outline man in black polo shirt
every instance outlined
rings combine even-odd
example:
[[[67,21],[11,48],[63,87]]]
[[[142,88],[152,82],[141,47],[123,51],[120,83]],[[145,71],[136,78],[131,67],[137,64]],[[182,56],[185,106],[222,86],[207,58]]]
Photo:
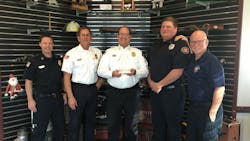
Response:
[[[39,46],[41,47],[42,53],[32,58],[26,65],[25,76],[24,74],[25,80],[25,88],[27,96],[28,104],[28,108],[34,113],[32,129],[32,141],[44,141],[46,130],[50,119],[52,121],[53,129],[53,141],[64,141],[64,103],[66,103],[66,96],[63,101],[63,97],[60,92],[62,89],[62,73],[60,69],[61,65],[60,60],[52,53],[53,47],[53,39],[50,35],[45,35],[40,38]],[[35,85],[35,91],[33,94],[32,88],[33,82]]]
[[[181,132],[180,126],[180,122],[182,114],[184,102],[183,98],[184,94],[181,78],[185,67],[189,64],[189,58],[190,54],[188,45],[186,41],[182,40],[174,41],[177,31],[177,24],[176,20],[172,17],[165,17],[162,22],[160,32],[162,39],[162,41],[150,50],[148,58],[149,64],[150,74],[148,78],[148,82],[152,90],[151,98],[152,110],[153,137],[153,141],[179,141]]]

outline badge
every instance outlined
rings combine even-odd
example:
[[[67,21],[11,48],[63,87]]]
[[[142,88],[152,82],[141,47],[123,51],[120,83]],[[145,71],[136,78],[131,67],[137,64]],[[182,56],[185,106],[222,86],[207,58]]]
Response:
[[[26,67],[29,67],[31,64],[31,62],[27,62],[26,65]]]
[[[41,69],[45,68],[45,65],[42,65],[38,66],[39,69]]]
[[[61,66],[62,65],[62,61],[60,60],[58,60],[58,65]]]
[[[98,59],[98,58],[97,54],[94,54],[94,58],[97,59]]]
[[[81,61],[82,59],[83,58],[78,58],[77,61]]]
[[[189,54],[189,48],[187,47],[182,47],[181,50],[182,53],[185,54]]]
[[[66,54],[63,58],[64,60],[65,58],[65,60],[69,58],[68,54],[67,56]]]
[[[196,73],[200,70],[200,66],[198,65],[194,67],[194,73]]]
[[[131,52],[132,57],[135,57],[136,55],[136,53],[135,52]]]
[[[113,54],[112,57],[116,57],[116,54]]]
[[[168,48],[169,50],[173,50],[175,48],[175,44],[170,44]]]

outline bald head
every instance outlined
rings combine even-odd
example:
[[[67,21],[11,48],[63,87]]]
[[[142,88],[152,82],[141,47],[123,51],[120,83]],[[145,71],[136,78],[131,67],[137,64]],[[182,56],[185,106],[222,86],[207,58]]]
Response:
[[[196,30],[198,31],[193,32],[190,37],[190,47],[194,54],[195,54],[196,58],[197,59],[198,59],[206,52],[209,41],[207,38],[207,36],[205,32],[201,30]]]

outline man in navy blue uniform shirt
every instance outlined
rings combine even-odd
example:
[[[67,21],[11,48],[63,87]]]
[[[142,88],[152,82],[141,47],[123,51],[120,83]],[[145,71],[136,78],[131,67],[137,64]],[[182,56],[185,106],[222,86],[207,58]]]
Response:
[[[189,48],[186,41],[182,40],[174,40],[176,36],[177,30],[177,24],[176,20],[172,17],[167,17],[163,19],[161,26],[160,33],[162,37],[162,41],[151,49],[149,53],[148,59],[149,63],[150,74],[148,78],[148,82],[152,90],[151,99],[152,109],[153,141],[179,141],[181,132],[180,122],[181,120],[184,103],[184,91],[182,83],[182,75],[185,67],[188,65],[190,53]]]
[[[44,141],[46,131],[49,121],[51,120],[53,127],[53,141],[64,141],[64,104],[66,104],[66,95],[64,95],[64,100],[61,93],[62,87],[62,82],[61,61],[52,53],[54,42],[52,37],[48,35],[42,35],[40,39],[39,45],[41,48],[42,53],[32,58],[26,65],[25,76],[24,74],[25,80],[25,88],[27,96],[28,103],[28,107],[34,114],[33,118],[32,133],[32,141]],[[33,92],[32,88],[33,82],[35,85],[35,92]]]
[[[224,71],[222,66],[217,58],[207,50],[207,48],[209,41],[205,32],[198,30],[191,35],[190,40],[190,45],[191,49],[194,54],[190,63],[185,72],[187,76],[188,80],[188,89],[190,100],[189,110],[188,115],[187,140],[188,141],[218,141],[218,135],[222,126],[223,116],[222,102],[224,94],[225,88],[225,84]]]

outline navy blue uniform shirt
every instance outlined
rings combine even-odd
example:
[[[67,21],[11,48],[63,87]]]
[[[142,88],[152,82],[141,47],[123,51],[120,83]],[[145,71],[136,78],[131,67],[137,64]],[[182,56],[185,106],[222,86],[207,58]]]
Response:
[[[26,65],[25,73],[24,75],[25,79],[31,80],[35,86],[36,92],[38,92],[40,94],[45,94],[45,95],[53,93],[57,93],[61,91],[62,89],[62,77],[61,66],[60,68],[61,63],[59,59],[54,54],[52,58],[47,58],[42,54],[41,54],[32,58]]]
[[[188,79],[188,88],[190,100],[193,102],[212,102],[213,94],[215,87],[225,86],[224,70],[221,64],[217,58],[217,57],[212,54],[208,51],[206,51],[201,57],[200,59],[196,60],[195,60],[193,55],[189,65],[185,71],[185,73]]]
[[[189,63],[190,53],[189,48],[186,42],[182,40],[174,41],[174,38],[163,43],[162,41],[154,46],[149,50],[148,59],[150,70],[151,75],[151,79],[156,82],[160,81],[161,80],[173,69],[185,68],[188,64]],[[177,84],[178,80],[174,83]]]

